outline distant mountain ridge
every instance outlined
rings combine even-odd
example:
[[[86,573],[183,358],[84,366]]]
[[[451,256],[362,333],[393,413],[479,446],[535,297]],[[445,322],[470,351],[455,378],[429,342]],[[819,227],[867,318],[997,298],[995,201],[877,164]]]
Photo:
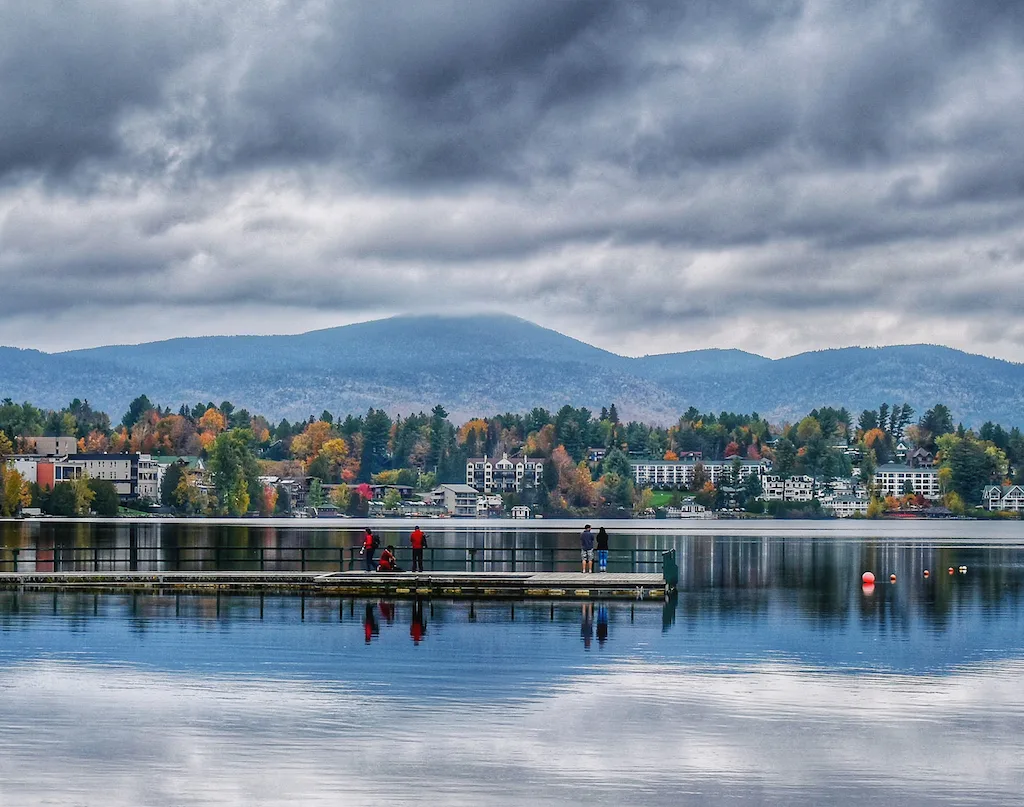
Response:
[[[818,405],[846,406],[855,413],[881,404],[909,402],[919,413],[939,402],[947,403],[956,418],[971,426],[990,419],[1011,427],[1024,421],[1024,365],[930,345],[829,349],[775,360],[737,350],[710,349],[632,358],[620,356],[512,316],[403,316],[295,335],[182,338],[136,345],[109,346],[54,354],[0,347],[0,396],[56,409],[79,396],[118,419],[133,398],[143,393],[165,406],[224,400],[272,418],[303,419],[327,409],[337,414],[364,412],[371,406],[406,415],[443,402],[455,419],[542,407],[554,410],[567,403],[597,409],[614,401],[623,417],[667,424],[692,405],[703,411],[756,411],[774,420],[795,419]]]

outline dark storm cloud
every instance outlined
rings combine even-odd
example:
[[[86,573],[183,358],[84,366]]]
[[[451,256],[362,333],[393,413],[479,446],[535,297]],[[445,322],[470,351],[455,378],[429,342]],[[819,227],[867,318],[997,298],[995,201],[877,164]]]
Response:
[[[18,341],[20,330],[77,308],[117,311],[159,306],[193,333],[255,310],[249,330],[301,330],[304,312],[336,312],[348,319],[383,311],[505,309],[584,336],[600,332],[609,347],[731,345],[759,349],[763,331],[777,352],[849,342],[931,340],[1024,358],[1018,287],[1024,256],[1024,5],[998,2],[684,2],[585,0],[493,0],[489,2],[215,2],[99,0],[89,3],[53,1],[0,6],[0,288],[0,342]],[[131,333],[133,339],[170,335],[166,327]],[[284,319],[267,328],[264,317],[276,305]],[[979,276],[1005,285],[993,296]],[[988,325],[993,316],[1007,324],[996,333]]]

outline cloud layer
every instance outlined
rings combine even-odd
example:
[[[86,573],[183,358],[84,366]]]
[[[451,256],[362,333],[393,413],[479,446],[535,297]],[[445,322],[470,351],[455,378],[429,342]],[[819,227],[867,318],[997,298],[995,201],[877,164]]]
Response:
[[[690,2],[686,3],[523,0],[335,3],[293,0],[193,3],[188,0],[41,2],[0,7],[0,343],[56,348],[204,333],[297,331],[406,311],[504,310],[621,352],[643,353],[711,346],[738,347],[773,355],[836,345],[931,341],[1024,360],[1022,269],[1024,260],[1024,7],[1004,2]]]

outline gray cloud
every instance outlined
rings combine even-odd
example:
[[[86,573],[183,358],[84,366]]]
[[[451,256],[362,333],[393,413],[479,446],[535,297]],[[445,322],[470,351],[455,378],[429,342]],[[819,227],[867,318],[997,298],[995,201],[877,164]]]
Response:
[[[1024,263],[1024,107],[1024,11],[1015,3],[836,2],[614,3],[590,0],[414,3],[212,2],[102,0],[88,5],[48,2],[0,7],[0,342],[52,348],[101,343],[110,329],[123,341],[232,330],[292,331],[403,310],[506,310],[615,349],[633,353],[727,345],[777,354],[842,344],[932,341],[1024,360],[1019,282]],[[87,310],[100,326],[86,334],[47,326]]]

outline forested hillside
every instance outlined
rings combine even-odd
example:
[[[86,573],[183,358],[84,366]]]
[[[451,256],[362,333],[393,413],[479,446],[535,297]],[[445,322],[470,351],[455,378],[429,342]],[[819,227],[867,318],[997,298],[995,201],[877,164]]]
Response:
[[[227,399],[273,418],[305,418],[326,408],[335,412],[365,412],[370,406],[398,413],[425,410],[443,400],[458,419],[488,412],[527,411],[536,406],[555,408],[565,404],[595,408],[616,400],[624,417],[668,424],[691,405],[705,411],[756,411],[776,420],[796,418],[817,405],[845,406],[853,410],[877,406],[879,401],[907,401],[919,412],[939,401],[947,402],[956,419],[973,426],[987,420],[1011,424],[1024,420],[1024,365],[977,356],[943,347],[924,345],[826,350],[773,360],[735,350],[708,350],[635,358],[622,357],[511,316],[401,317],[290,336],[246,336],[179,339],[132,346],[116,346],[54,354],[0,347],[0,396],[57,408],[78,396],[107,411],[122,411],[141,391],[168,404]]]

